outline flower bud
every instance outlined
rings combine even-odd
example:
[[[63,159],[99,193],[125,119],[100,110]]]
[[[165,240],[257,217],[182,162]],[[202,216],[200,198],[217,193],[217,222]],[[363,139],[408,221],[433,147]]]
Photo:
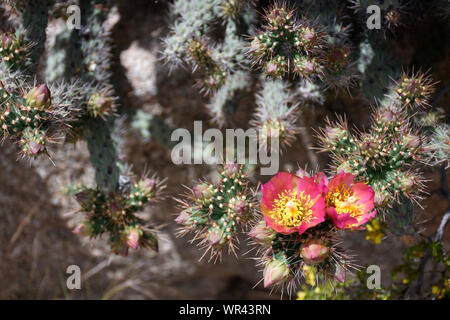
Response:
[[[346,136],[347,132],[346,130],[338,126],[336,127],[326,126],[324,131],[324,135],[329,141],[334,142],[335,142],[341,139]]]
[[[87,220],[82,223],[78,224],[72,231],[74,234],[84,236],[91,236],[93,232],[93,229],[91,223]]]
[[[399,117],[398,113],[394,112],[391,108],[387,108],[381,112],[379,116],[381,121],[386,123],[390,123],[398,121]]]
[[[175,222],[179,223],[177,224],[188,225],[188,221],[189,221],[192,215],[192,209],[190,208],[188,208],[184,210],[175,218]]]
[[[128,247],[134,250],[136,250],[139,246],[141,237],[143,232],[142,231],[139,227],[132,227],[128,229],[126,233],[126,242]]]
[[[236,215],[240,217],[244,216],[248,211],[248,204],[246,200],[240,199],[239,198],[231,204],[231,208]]]
[[[192,192],[193,190],[194,198],[197,200],[202,201],[212,197],[213,193],[213,191],[211,187],[206,183],[202,183],[193,187]]]
[[[93,117],[102,117],[102,116],[110,114],[114,109],[115,108],[114,103],[114,99],[111,97],[109,97],[107,92],[103,92],[101,93],[95,92],[90,98],[88,102],[88,109],[90,113]]]
[[[339,172],[352,173],[352,167],[348,161],[344,161],[336,168],[336,172]]]
[[[51,94],[46,84],[42,84],[30,90],[25,96],[26,102],[30,107],[35,108],[41,110],[43,110],[47,108],[51,105]]]
[[[411,193],[417,190],[419,186],[418,183],[417,178],[414,176],[409,174],[402,177],[401,177],[399,182],[400,184],[400,188],[403,192],[407,193]]]
[[[305,263],[309,265],[313,265],[318,264],[324,261],[328,258],[329,254],[329,249],[325,242],[319,239],[313,239],[309,240],[303,244],[300,249],[300,253]]]
[[[158,183],[157,179],[153,178],[145,178],[139,182],[139,187],[144,196],[150,198],[154,197],[156,193],[156,188]]]
[[[225,234],[224,234],[223,230],[216,228],[211,228],[208,233],[208,240],[210,245],[213,246],[220,246],[224,244],[225,244],[226,240]]]
[[[287,266],[285,262],[276,259],[270,260],[270,262],[266,264],[264,271],[264,287],[267,288],[267,287],[282,283],[287,280],[290,273],[289,267]]]
[[[272,229],[271,228],[266,226],[266,224],[264,220],[262,220],[251,229],[248,234],[254,241],[261,244],[265,244],[267,245],[271,243],[272,241],[276,236],[276,232]]]
[[[343,283],[345,282],[346,274],[345,267],[344,269],[341,265],[337,265],[336,268],[335,274],[334,275],[334,279],[341,283]]]

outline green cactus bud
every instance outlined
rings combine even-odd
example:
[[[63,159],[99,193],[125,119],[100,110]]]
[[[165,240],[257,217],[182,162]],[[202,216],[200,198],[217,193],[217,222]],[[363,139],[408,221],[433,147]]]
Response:
[[[261,244],[266,245],[270,244],[272,241],[276,236],[276,232],[272,229],[269,227],[267,227],[265,221],[260,221],[259,223],[252,228],[248,234],[254,241]]]
[[[283,261],[276,259],[274,259],[266,264],[264,271],[264,287],[266,288],[273,285],[280,284],[284,282],[288,279],[290,272],[288,265]]]
[[[32,108],[34,108],[40,110],[44,110],[48,108],[51,104],[51,94],[49,89],[46,84],[42,84],[30,90],[25,96],[26,104]]]

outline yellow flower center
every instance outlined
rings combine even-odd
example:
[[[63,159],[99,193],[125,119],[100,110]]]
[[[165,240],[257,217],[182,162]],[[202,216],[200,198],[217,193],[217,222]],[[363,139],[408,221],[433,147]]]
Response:
[[[317,200],[311,200],[310,196],[306,194],[302,191],[298,196],[298,191],[294,190],[292,191],[286,191],[280,194],[277,199],[274,200],[273,207],[271,215],[275,222],[280,225],[291,228],[300,226],[302,222],[309,222],[312,217],[312,208],[316,201]]]
[[[327,207],[332,207],[336,208],[337,214],[341,214],[348,213],[351,217],[355,217],[359,216],[363,214],[363,206],[358,202],[359,198],[354,195],[351,191],[344,186],[340,186],[333,189],[334,190],[329,190],[325,199]]]

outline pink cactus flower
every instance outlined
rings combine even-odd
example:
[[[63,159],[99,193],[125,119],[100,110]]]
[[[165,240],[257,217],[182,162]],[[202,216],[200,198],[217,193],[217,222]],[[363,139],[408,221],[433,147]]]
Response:
[[[325,203],[319,186],[315,183],[314,178],[306,177],[300,178],[293,174],[285,172],[280,172],[268,182],[262,186],[262,198],[260,203],[260,207],[264,216],[267,226],[282,234],[303,233],[308,229],[317,225],[325,220]]]
[[[327,216],[331,219],[335,226],[340,229],[353,229],[360,228],[360,226],[375,217],[376,213],[374,209],[374,198],[375,194],[372,188],[364,183],[355,181],[355,176],[349,173],[341,172],[333,177],[330,181],[326,181],[328,189],[325,199]]]

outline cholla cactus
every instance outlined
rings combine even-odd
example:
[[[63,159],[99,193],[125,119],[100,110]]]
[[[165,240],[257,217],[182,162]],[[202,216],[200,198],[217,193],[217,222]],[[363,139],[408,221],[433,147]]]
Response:
[[[389,207],[401,196],[405,196],[416,202],[420,199],[423,188],[423,178],[416,169],[417,164],[424,161],[424,139],[408,114],[408,108],[415,108],[423,104],[428,96],[432,87],[427,79],[420,75],[410,78],[403,76],[401,81],[397,83],[393,91],[395,95],[389,95],[382,105],[374,110],[372,126],[368,131],[354,135],[349,131],[345,120],[341,119],[336,123],[329,123],[319,137],[323,151],[331,151],[334,159],[333,171],[344,171],[352,173],[362,178],[373,187],[376,193],[376,204],[380,207]]]
[[[286,83],[281,80],[266,80],[260,94],[257,97],[257,107],[254,118],[251,123],[253,127],[258,129],[260,134],[264,139],[261,141],[268,141],[275,134],[277,139],[279,139],[279,144],[283,147],[290,146],[295,139],[295,135],[299,132],[299,126],[295,124],[299,114],[298,105],[293,102],[293,96]]]
[[[388,99],[391,100],[394,105],[399,108],[403,106],[412,109],[417,109],[429,106],[428,102],[432,93],[433,93],[435,84],[427,74],[420,71],[414,73],[413,71],[411,74],[403,73],[398,81],[393,84],[388,95]]]
[[[228,247],[228,252],[235,253],[236,247],[234,242],[239,228],[244,227],[251,219],[253,215],[254,201],[254,196],[248,185],[245,166],[234,164],[227,164],[218,168],[220,176],[220,181],[215,184],[207,182],[201,182],[192,188],[184,199],[176,199],[182,206],[183,210],[174,221],[184,226],[179,230],[179,235],[184,235],[193,231],[195,235],[192,241],[198,240],[201,247],[206,249],[203,256],[210,252],[210,260],[221,258],[224,249]]]
[[[260,201],[260,208],[264,216],[264,220],[259,220],[254,226],[249,233],[261,254],[260,263],[264,268],[264,287],[277,286],[286,287],[290,295],[302,278],[308,278],[304,271],[313,268],[326,276],[330,275],[340,281],[345,277],[345,270],[354,267],[350,257],[339,247],[338,229],[357,229],[375,216],[374,205],[374,193],[372,188],[361,182],[356,181],[354,175],[342,173],[335,176],[330,180],[322,173],[318,173],[311,177],[305,170],[300,170],[295,174],[280,172],[267,183],[262,186],[262,197]]]
[[[192,40],[188,43],[188,47],[187,49],[190,55],[190,59],[191,59],[194,66],[194,70],[198,68],[203,72],[203,78],[199,86],[208,93],[210,89],[211,90],[220,88],[223,84],[227,75],[225,68],[221,67],[219,63],[212,58],[211,52],[203,41],[197,40]]]
[[[158,251],[158,241],[156,233],[154,229],[147,226],[145,222],[134,213],[142,210],[147,203],[154,202],[160,199],[160,194],[164,186],[155,176],[142,178],[140,181],[132,181],[126,176],[122,177],[121,193],[107,193],[104,189],[99,187],[95,188],[78,187],[71,191],[74,195],[81,208],[80,210],[86,214],[85,220],[74,229],[74,233],[83,235],[93,238],[99,237],[105,233],[109,233],[109,243],[113,252],[117,254],[127,255],[129,248],[135,250],[141,247]]]
[[[3,33],[0,39],[0,51],[1,61],[5,62],[7,66],[16,69],[24,68],[30,62],[28,58],[31,51],[31,44],[24,39],[24,34],[23,30],[17,29],[16,33]]]
[[[265,25],[263,30],[253,37],[250,47],[249,53],[253,56],[254,64],[262,67],[267,75],[277,78],[292,73],[302,77],[320,76],[323,72],[323,48],[322,50],[324,34],[318,27],[307,21],[298,22],[295,16],[295,11],[285,4],[277,3],[265,12],[264,18],[267,24]]]
[[[49,144],[55,143],[68,131],[69,125],[74,118],[80,113],[80,109],[71,105],[71,101],[65,98],[60,89],[55,87],[55,93],[58,98],[52,100],[52,95],[49,88],[44,84],[35,87],[25,92],[18,88],[14,90],[8,90],[0,81],[0,93],[1,97],[0,114],[0,122],[1,130],[0,135],[3,139],[9,138],[17,142],[21,149],[22,156],[31,159],[43,154],[48,154],[47,148]]]

